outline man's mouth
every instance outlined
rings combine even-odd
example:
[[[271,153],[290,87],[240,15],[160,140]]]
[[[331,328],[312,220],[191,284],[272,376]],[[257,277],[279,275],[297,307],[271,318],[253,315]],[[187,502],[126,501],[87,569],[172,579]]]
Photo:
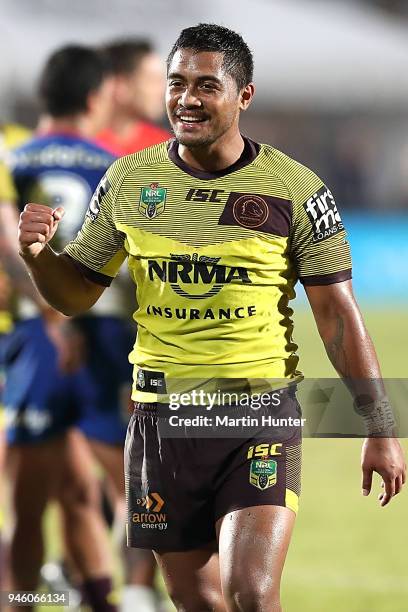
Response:
[[[207,117],[200,115],[194,115],[183,113],[178,113],[176,116],[178,120],[182,123],[187,125],[203,123],[203,122],[207,121]]]

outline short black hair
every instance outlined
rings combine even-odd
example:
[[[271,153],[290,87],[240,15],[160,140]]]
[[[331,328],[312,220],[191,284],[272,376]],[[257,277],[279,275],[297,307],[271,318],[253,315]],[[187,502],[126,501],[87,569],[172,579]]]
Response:
[[[146,56],[154,52],[154,48],[151,42],[146,39],[131,39],[121,39],[113,41],[104,46],[102,50],[106,53],[110,66],[111,72],[115,75],[127,75],[137,68],[141,60]]]
[[[39,85],[39,96],[45,111],[53,117],[63,117],[86,111],[88,106],[88,98],[91,93],[99,89],[108,73],[108,65],[105,57],[97,50],[81,45],[68,45],[55,51],[48,59],[41,75]]]
[[[180,49],[190,48],[197,52],[206,51],[224,53],[223,65],[227,73],[236,81],[238,89],[242,88],[252,81],[253,77],[253,57],[251,51],[241,35],[225,27],[215,24],[201,23],[196,26],[190,27],[183,30],[174,44],[167,59],[167,69],[169,69],[172,60],[175,53]]]

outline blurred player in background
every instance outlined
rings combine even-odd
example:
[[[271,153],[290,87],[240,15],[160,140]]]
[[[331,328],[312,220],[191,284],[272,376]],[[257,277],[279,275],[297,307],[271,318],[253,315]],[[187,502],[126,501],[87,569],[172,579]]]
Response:
[[[19,264],[18,243],[14,235],[14,229],[18,223],[18,211],[16,207],[17,196],[12,178],[9,172],[8,165],[10,154],[10,150],[21,145],[31,137],[31,131],[17,124],[4,123],[0,125],[0,200],[1,204],[0,213],[0,258],[2,290],[0,292],[1,299],[0,310],[0,332],[4,333],[12,328],[12,314],[10,309],[11,289],[9,274],[13,275],[13,283],[19,285],[20,290],[24,291],[45,308],[50,309],[37,291],[30,280],[26,269]]]
[[[31,131],[19,125],[13,124],[3,124],[0,128],[0,200],[1,204],[0,211],[0,264],[2,268],[3,283],[8,286],[9,299],[6,301],[3,294],[3,306],[1,310],[1,328],[3,333],[13,327],[13,318],[11,305],[12,297],[12,288],[17,289],[19,294],[24,296],[35,303],[40,312],[46,314],[52,311],[54,316],[58,316],[57,312],[51,309],[36,289],[28,275],[25,266],[21,266],[18,243],[13,232],[18,223],[18,210],[17,205],[18,197],[13,180],[8,168],[13,149],[23,145],[32,135]]]
[[[53,312],[55,317],[59,316],[43,299],[34,286],[26,270],[19,262],[18,242],[15,238],[14,232],[18,224],[17,193],[5,162],[7,158],[7,146],[10,142],[9,138],[2,141],[5,145],[0,162],[0,472],[1,476],[0,489],[0,524],[2,520],[4,502],[3,477],[5,470],[6,443],[5,430],[5,418],[3,398],[6,358],[14,323],[13,319],[16,294],[23,295],[32,301],[43,315]],[[3,558],[0,538],[0,569],[6,569],[2,562]],[[24,130],[19,130],[19,135],[24,134]],[[4,570],[0,575],[4,579]]]
[[[96,389],[92,374],[83,364],[93,356],[87,350],[84,331],[48,307],[44,310],[36,297],[23,292],[18,304],[18,323],[6,339],[5,356],[6,380],[4,395],[7,419],[7,436],[10,447],[10,465],[15,524],[13,530],[10,554],[10,588],[22,590],[35,590],[38,584],[40,567],[43,559],[42,516],[48,500],[53,497],[60,502],[65,531],[65,542],[80,578],[86,603],[95,611],[111,611],[116,608],[109,599],[112,588],[112,564],[106,530],[99,509],[98,485],[87,443],[75,425],[80,417],[87,421],[104,391]],[[40,91],[45,112],[46,132],[13,151],[12,168],[20,205],[35,194],[51,205],[64,202],[68,212],[62,243],[74,235],[82,221],[87,201],[112,160],[112,156],[89,140],[107,123],[112,109],[112,86],[105,61],[99,53],[86,47],[70,46],[54,53],[46,65],[41,80]],[[104,359],[99,346],[99,358]],[[14,221],[9,217],[10,228]]]
[[[18,212],[15,205],[17,196],[12,179],[6,165],[10,148],[20,145],[31,136],[31,131],[17,124],[4,123],[0,127],[0,589],[4,575],[4,559],[2,537],[4,522],[4,483],[3,479],[5,464],[6,439],[5,434],[5,418],[3,402],[4,372],[4,365],[3,352],[4,344],[3,339],[6,334],[10,333],[13,327],[13,319],[11,310],[12,286],[10,275],[13,275],[13,284],[20,284],[21,289],[25,289],[45,307],[49,308],[33,285],[26,271],[19,263],[18,244],[13,233],[18,224]]]
[[[170,136],[169,132],[151,123],[159,120],[163,116],[164,108],[165,70],[163,61],[148,41],[135,39],[113,41],[104,48],[109,59],[114,77],[114,111],[111,124],[98,135],[98,142],[117,156],[127,155],[147,147],[167,140]]]
[[[112,42],[102,48],[107,57],[114,80],[113,96],[114,108],[109,126],[99,134],[97,140],[101,145],[119,156],[127,155],[152,145],[166,141],[170,138],[171,133],[151,123],[160,119],[164,112],[165,68],[164,62],[147,40],[127,39]],[[140,612],[148,612],[155,609],[158,597],[154,587],[154,580],[157,566],[153,555],[150,551],[131,549],[125,546],[125,584],[122,597],[122,611],[129,612],[133,610],[136,600]],[[99,446],[94,449],[100,461],[114,478],[112,490],[116,496],[117,517],[121,515],[120,509],[126,510],[123,503],[125,495],[123,472],[123,448],[119,450],[119,455],[115,454],[114,449],[104,449]],[[129,304],[133,302],[133,288],[129,288],[132,297]],[[111,469],[120,462],[121,469]]]

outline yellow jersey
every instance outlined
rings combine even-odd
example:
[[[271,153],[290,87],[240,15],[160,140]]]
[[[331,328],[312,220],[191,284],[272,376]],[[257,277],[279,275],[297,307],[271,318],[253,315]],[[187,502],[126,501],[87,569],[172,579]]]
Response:
[[[17,201],[17,194],[12,177],[7,165],[10,149],[21,144],[29,138],[31,133],[29,130],[17,124],[0,124],[0,206],[4,203],[11,203],[15,205]],[[9,297],[7,297],[5,303],[0,298],[0,333],[7,333],[13,328],[13,322],[11,313],[9,309]],[[0,260],[0,284],[3,289],[3,283],[9,283],[7,276],[1,265]]]
[[[144,372],[152,372],[152,381],[186,381],[207,381],[217,379],[277,379],[288,383],[299,379],[297,347],[293,340],[292,310],[289,305],[297,280],[310,285],[329,284],[351,279],[351,258],[344,228],[332,193],[312,171],[274,148],[245,138],[244,151],[237,162],[224,170],[212,173],[191,169],[180,158],[175,140],[152,147],[114,162],[96,190],[81,230],[64,252],[78,262],[89,280],[108,286],[125,258],[136,287],[136,309],[134,316],[138,326],[137,339],[129,360],[134,364],[133,400],[151,401],[154,388],[145,381]]]

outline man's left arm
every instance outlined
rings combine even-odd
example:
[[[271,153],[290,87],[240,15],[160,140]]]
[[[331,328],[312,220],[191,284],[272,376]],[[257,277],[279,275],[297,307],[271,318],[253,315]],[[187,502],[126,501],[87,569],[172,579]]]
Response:
[[[381,506],[385,506],[395,494],[399,492],[405,479],[406,467],[399,441],[394,437],[392,412],[388,404],[375,351],[352,292],[352,266],[350,249],[345,230],[333,193],[312,171],[297,163],[292,168],[290,191],[292,199],[292,221],[289,245],[289,251],[299,279],[305,287],[316,321],[328,355],[333,365],[352,393],[357,411],[362,416],[368,429],[368,438],[364,443],[362,452],[363,494],[369,495],[374,470],[382,476],[385,490],[380,497]]]
[[[406,479],[406,465],[403,452],[396,437],[387,437],[387,416],[391,414],[381,377],[380,369],[374,347],[353,294],[351,279],[341,282],[325,285],[304,285],[314,315],[319,332],[330,360],[336,370],[350,389],[357,407],[366,406],[379,407],[379,426],[383,425],[384,430],[365,440],[362,450],[362,464],[363,476],[362,489],[363,495],[368,495],[371,489],[373,471],[378,472],[383,480],[384,492],[379,495],[381,506],[386,506],[393,496],[399,493]],[[380,422],[382,413],[385,422]]]

